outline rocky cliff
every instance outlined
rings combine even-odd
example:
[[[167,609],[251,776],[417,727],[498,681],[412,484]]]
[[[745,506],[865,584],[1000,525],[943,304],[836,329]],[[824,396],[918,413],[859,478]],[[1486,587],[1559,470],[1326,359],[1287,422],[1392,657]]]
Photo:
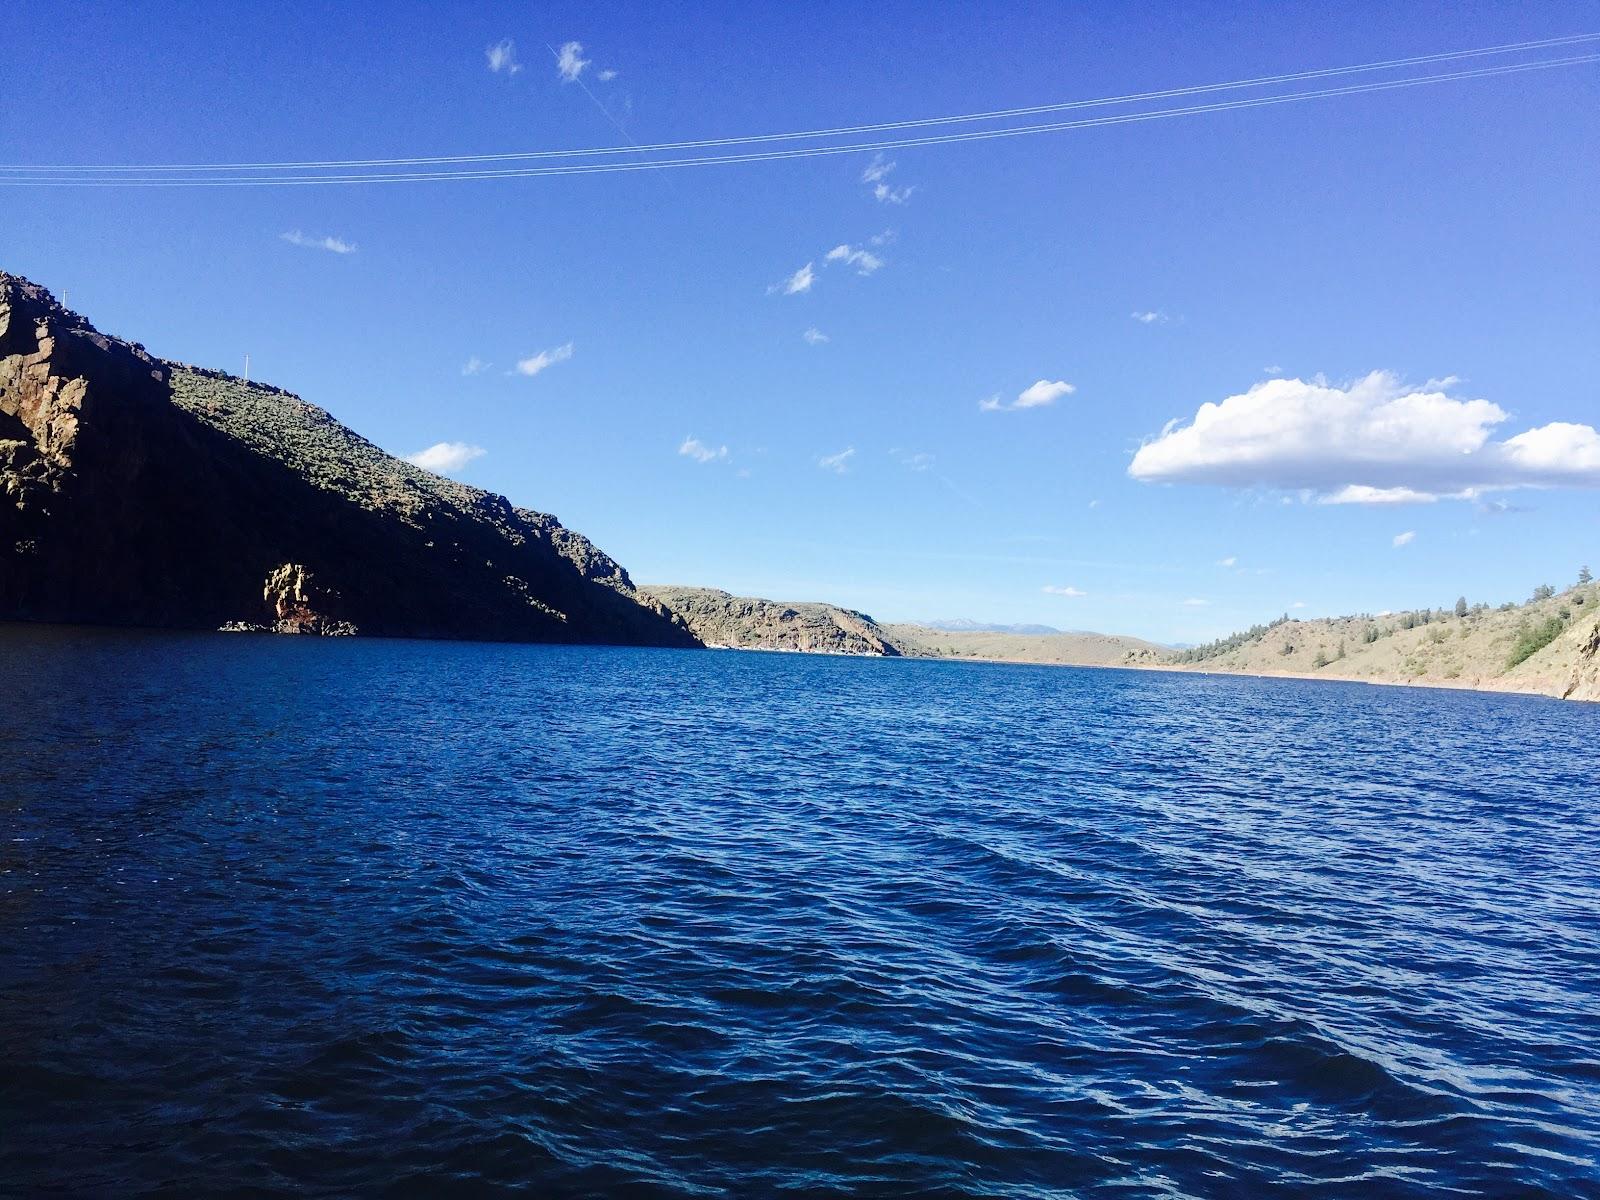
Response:
[[[160,360],[138,346],[102,334],[35,284],[0,272],[0,618],[200,628],[255,628],[297,632],[691,646],[699,643],[662,605],[638,595],[623,568],[552,516],[514,506],[502,497],[440,478],[384,453],[316,407],[280,390]]]
[[[782,602],[734,595],[710,588],[644,585],[640,591],[671,609],[707,646],[877,656],[919,655],[921,651],[894,637],[863,613],[817,602]]]

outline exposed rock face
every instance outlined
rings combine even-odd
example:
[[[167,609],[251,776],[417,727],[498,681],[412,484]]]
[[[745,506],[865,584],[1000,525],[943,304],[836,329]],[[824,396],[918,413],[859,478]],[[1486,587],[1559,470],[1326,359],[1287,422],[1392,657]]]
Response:
[[[916,655],[920,651],[889,634],[865,614],[821,603],[788,603],[738,596],[708,588],[644,585],[640,592],[659,601],[682,620],[708,646],[879,656]]]
[[[269,573],[263,588],[263,600],[272,614],[272,632],[324,636],[352,636],[358,632],[352,624],[329,615],[329,610],[339,605],[339,597],[316,585],[311,574],[300,564],[286,564]]]
[[[0,272],[0,618],[217,629],[226,623],[324,633],[358,630],[364,634],[691,646],[698,643],[681,622],[653,601],[641,602],[623,568],[553,517],[431,474],[384,453],[314,406],[280,390],[155,359],[140,347],[101,334],[34,284]]]
[[[1600,621],[1595,621],[1578,645],[1575,665],[1571,678],[1562,694],[1566,699],[1600,701]]]

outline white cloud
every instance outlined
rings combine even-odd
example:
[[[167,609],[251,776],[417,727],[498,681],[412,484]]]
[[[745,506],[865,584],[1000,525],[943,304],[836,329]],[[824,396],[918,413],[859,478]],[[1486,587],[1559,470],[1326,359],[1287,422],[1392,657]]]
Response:
[[[485,455],[486,451],[480,447],[461,442],[440,442],[414,454],[405,457],[407,461],[425,470],[439,474],[452,474],[474,460]]]
[[[558,73],[563,82],[574,82],[578,80],[585,68],[589,67],[591,60],[581,58],[583,45],[576,40],[563,43],[557,55],[557,65]]]
[[[1082,597],[1087,595],[1086,591],[1073,586],[1062,586],[1046,585],[1041,589],[1044,593],[1073,598]]]
[[[1218,560],[1217,565],[1224,568],[1233,568],[1238,562],[1237,556],[1228,556]]]
[[[1093,499],[1088,502],[1088,508],[1093,509],[1097,509],[1102,506],[1102,501],[1099,499]]]
[[[1600,481],[1600,433],[1592,426],[1563,422],[1555,422],[1513,436],[1504,443],[1504,455],[1515,468],[1576,486],[1596,486]]]
[[[818,467],[839,474],[847,472],[849,460],[853,458],[857,452],[853,446],[832,455],[822,457],[818,459]]]
[[[597,72],[597,79],[602,82],[609,82],[618,77],[619,73],[616,69],[606,68]]]
[[[842,242],[824,253],[822,261],[824,267],[834,263],[853,268],[862,276],[868,276],[885,266],[885,259],[869,250]],[[792,295],[809,292],[818,278],[814,260],[807,263],[784,281],[768,287],[767,293]],[[889,230],[869,238],[870,245],[881,247],[893,241],[895,233]]]
[[[1298,610],[1304,609],[1309,606],[1303,601],[1296,601],[1291,604],[1291,609]]]
[[[1182,601],[1183,606],[1190,607],[1202,607],[1206,606],[1210,603],[1203,598],[1193,597],[1189,597]]]
[[[1268,376],[1278,376],[1283,373],[1283,369],[1280,365],[1273,364],[1262,368],[1264,374]]]
[[[814,264],[809,262],[796,271],[784,282],[768,287],[768,294],[781,293],[787,295],[802,294],[810,291],[815,280]]]
[[[863,171],[861,178],[864,183],[876,183],[884,181],[895,168],[896,163],[892,161],[885,161],[884,156],[880,152],[875,154],[872,160]]]
[[[1485,399],[1460,399],[1447,394],[1455,380],[1436,380],[1418,387],[1405,385],[1393,373],[1377,371],[1342,388],[1323,380],[1275,379],[1256,384],[1248,392],[1201,406],[1187,426],[1175,421],[1137,451],[1128,469],[1139,480],[1280,489],[1328,504],[1417,504],[1443,498],[1476,499],[1483,491],[1547,487],[1600,487],[1600,434],[1592,426],[1557,421],[1497,442],[1490,435],[1509,418],[1503,408]]]
[[[1394,536],[1392,540],[1392,544],[1394,548],[1401,548],[1413,542],[1416,536],[1415,531],[1405,531]]]
[[[718,461],[726,461],[730,456],[727,445],[712,447],[692,436],[685,438],[678,448],[679,455],[689,457],[702,464]]]
[[[508,38],[487,48],[485,52],[488,68],[491,72],[513,74],[522,71],[522,64],[517,61],[514,42]]]
[[[1130,314],[1133,319],[1144,324],[1166,323],[1169,319],[1164,312],[1155,310],[1137,311]]]
[[[814,327],[806,329],[801,337],[810,345],[818,345],[827,343],[831,340],[829,336]]]
[[[357,249],[356,245],[341,238],[330,236],[316,237],[308,235],[297,229],[280,234],[282,240],[296,246],[320,249],[342,255],[354,253]]]
[[[574,354],[574,344],[570,341],[560,346],[539,352],[529,357],[516,361],[515,373],[528,377],[536,376],[551,366],[571,359]]]
[[[891,185],[887,180],[897,165],[894,161],[885,161],[882,154],[878,152],[863,172],[861,178],[863,183],[870,185],[873,197],[881,203],[889,203],[899,205],[905,204],[916,189],[914,185],[898,186]]]
[[[1365,485],[1348,485],[1338,491],[1318,497],[1317,503],[1334,505],[1351,504],[1371,505],[1431,503],[1440,498],[1436,495],[1405,487],[1378,488]]]
[[[828,251],[824,258],[827,263],[838,262],[848,266],[854,266],[861,275],[869,275],[881,268],[884,264],[884,260],[867,250],[858,248],[853,248],[848,244],[841,244]]]
[[[917,452],[895,448],[890,451],[891,457],[901,465],[910,470],[922,472],[931,469],[935,462],[934,455],[924,452]]]
[[[480,374],[489,369],[491,365],[473,354],[462,366],[461,371],[462,376],[472,376]]]
[[[979,402],[979,410],[987,412],[1010,411],[1049,406],[1062,397],[1076,392],[1075,386],[1064,381],[1051,381],[1040,379],[1019,393],[1015,400],[1008,403],[1002,401],[997,394]]]

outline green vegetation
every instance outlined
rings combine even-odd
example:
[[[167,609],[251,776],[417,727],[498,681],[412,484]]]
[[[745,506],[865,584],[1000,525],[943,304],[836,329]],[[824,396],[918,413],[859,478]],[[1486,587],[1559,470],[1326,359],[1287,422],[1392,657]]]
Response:
[[[1565,628],[1563,620],[1557,616],[1552,616],[1542,621],[1531,624],[1525,622],[1520,626],[1507,663],[1508,667],[1515,667],[1552,642]]]
[[[1463,618],[1467,616],[1469,611],[1469,606],[1465,596],[1461,596],[1456,602],[1454,612],[1456,617]]]
[[[1271,630],[1287,623],[1290,618],[1286,615],[1269,623],[1253,625],[1249,629],[1201,646],[1182,651],[1174,656],[1174,661],[1181,663],[1194,663],[1206,661],[1253,643],[1261,641]]]

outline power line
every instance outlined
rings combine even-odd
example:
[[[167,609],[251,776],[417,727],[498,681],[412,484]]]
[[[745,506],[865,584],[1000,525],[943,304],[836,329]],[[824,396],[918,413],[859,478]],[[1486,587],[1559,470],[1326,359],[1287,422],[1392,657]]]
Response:
[[[995,121],[1089,108],[1127,104],[1362,73],[1464,60],[1477,57],[1548,49],[1600,41],[1600,33],[1583,33],[1560,37],[1391,59],[1376,62],[1254,77],[1247,79],[992,111],[782,133],[638,145],[618,126],[630,145],[469,155],[284,162],[171,164],[112,164],[99,166],[80,164],[0,164],[0,171],[52,173],[223,172],[309,170],[399,166],[424,166],[631,154],[645,154],[797,140],[821,139],[965,123]],[[616,124],[602,105],[602,112]]]
[[[548,166],[439,171],[239,177],[224,176],[88,178],[76,175],[0,177],[0,186],[111,187],[267,187],[479,180],[607,173],[777,161],[818,156],[891,150],[1059,132],[1246,109],[1310,100],[1373,93],[1466,80],[1479,79],[1600,62],[1600,53],[1319,89],[1066,121],[835,145],[625,162],[597,162]]]

